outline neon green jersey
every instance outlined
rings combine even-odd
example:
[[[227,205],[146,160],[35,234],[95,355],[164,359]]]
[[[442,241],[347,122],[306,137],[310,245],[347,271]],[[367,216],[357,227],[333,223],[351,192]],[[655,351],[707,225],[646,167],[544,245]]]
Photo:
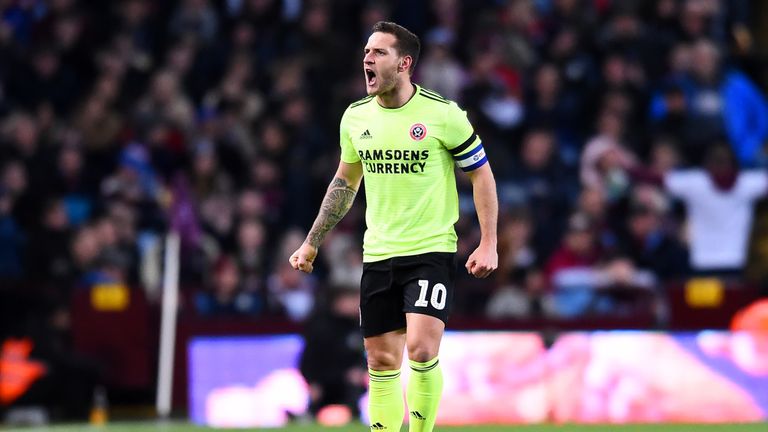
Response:
[[[341,160],[347,163],[356,163],[362,161],[367,205],[366,214],[367,228],[364,239],[364,262],[374,262],[397,256],[407,256],[430,252],[455,252],[457,237],[453,226],[458,221],[458,200],[454,170],[454,163],[466,171],[474,170],[487,162],[482,145],[466,116],[456,103],[445,99],[432,91],[416,86],[416,91],[410,100],[402,107],[391,109],[380,106],[374,97],[370,96],[350,105],[343,115],[340,126]]]

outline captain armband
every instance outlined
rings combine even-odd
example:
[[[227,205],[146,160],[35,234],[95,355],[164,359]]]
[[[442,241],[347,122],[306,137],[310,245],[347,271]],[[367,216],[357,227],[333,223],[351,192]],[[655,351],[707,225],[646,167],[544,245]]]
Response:
[[[460,155],[452,155],[457,166],[461,168],[465,172],[473,171],[488,162],[482,143],[479,142],[472,150]]]

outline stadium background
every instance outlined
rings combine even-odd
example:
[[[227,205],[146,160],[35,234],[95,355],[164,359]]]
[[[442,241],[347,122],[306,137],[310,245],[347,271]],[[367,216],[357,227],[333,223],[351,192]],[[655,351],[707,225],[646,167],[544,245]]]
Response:
[[[348,320],[326,320],[337,300],[353,295],[361,272],[360,243],[364,224],[361,198],[327,241],[313,276],[292,272],[286,261],[310,225],[338,160],[337,125],[345,106],[363,96],[362,49],[372,23],[386,18],[404,25],[422,37],[422,53],[414,80],[463,106],[483,140],[498,180],[500,202],[500,268],[490,280],[459,279],[452,328],[541,331],[544,346],[550,346],[563,330],[632,329],[692,330],[729,328],[736,312],[766,295],[768,222],[764,202],[768,106],[765,98],[768,7],[761,1],[675,0],[436,0],[432,1],[188,0],[181,1],[3,0],[0,24],[0,333],[4,366],[20,362],[26,368],[19,388],[2,381],[2,413],[25,413],[17,407],[40,407],[53,420],[84,419],[102,387],[118,416],[142,416],[154,402],[164,233],[181,233],[180,304],[173,404],[181,414],[187,411],[187,342],[196,336],[306,333],[330,344],[335,334],[350,330]],[[459,256],[466,257],[478,238],[468,182],[460,182]]]

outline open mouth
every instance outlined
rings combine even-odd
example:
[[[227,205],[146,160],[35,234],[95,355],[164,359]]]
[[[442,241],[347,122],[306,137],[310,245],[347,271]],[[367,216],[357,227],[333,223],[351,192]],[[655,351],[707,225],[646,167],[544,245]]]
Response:
[[[376,80],[376,76],[375,72],[371,69],[366,68],[365,71],[367,85],[371,86],[375,84]]]

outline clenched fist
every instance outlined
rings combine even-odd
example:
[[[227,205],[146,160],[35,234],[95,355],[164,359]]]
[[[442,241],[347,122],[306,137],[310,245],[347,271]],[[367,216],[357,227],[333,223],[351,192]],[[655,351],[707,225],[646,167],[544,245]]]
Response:
[[[316,247],[304,242],[299,249],[294,252],[289,259],[291,266],[296,269],[306,273],[311,273],[313,269],[313,263],[317,255],[318,249]]]
[[[470,255],[465,266],[468,272],[469,273],[478,278],[484,278],[491,274],[498,266],[498,256],[495,245],[493,246],[485,245],[481,243],[479,247]]]

